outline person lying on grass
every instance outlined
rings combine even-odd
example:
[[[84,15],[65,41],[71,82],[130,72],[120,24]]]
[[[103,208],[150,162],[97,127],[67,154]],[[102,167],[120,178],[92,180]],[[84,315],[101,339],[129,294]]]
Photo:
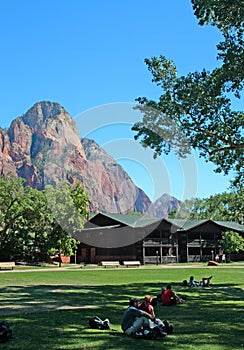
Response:
[[[136,334],[144,329],[149,329],[147,330],[153,329],[157,327],[158,330],[161,336],[166,336],[167,334],[160,329],[154,321],[155,321],[155,315],[153,315],[145,311],[138,309],[138,305],[140,300],[136,298],[131,298],[129,304],[129,306],[125,311],[122,318],[121,327],[123,331],[126,335],[132,336],[136,336]]]
[[[162,305],[169,306],[179,304],[181,304],[186,301],[184,300],[178,296],[175,292],[172,291],[170,283],[166,288],[162,294]]]
[[[210,284],[210,282],[212,278],[212,276],[204,278],[199,282],[197,282],[194,280],[194,276],[190,276],[190,278],[188,284],[190,287],[195,286],[199,286],[208,287]]]

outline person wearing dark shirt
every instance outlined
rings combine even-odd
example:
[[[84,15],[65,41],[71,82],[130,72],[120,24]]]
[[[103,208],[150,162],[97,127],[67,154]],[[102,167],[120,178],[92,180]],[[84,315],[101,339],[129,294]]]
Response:
[[[140,300],[136,298],[132,298],[131,297],[129,306],[125,311],[122,318],[121,327],[125,334],[128,335],[132,335],[139,331],[142,327],[151,328],[151,324],[150,322],[154,320],[154,317],[150,314],[145,311],[138,309],[138,304]]]

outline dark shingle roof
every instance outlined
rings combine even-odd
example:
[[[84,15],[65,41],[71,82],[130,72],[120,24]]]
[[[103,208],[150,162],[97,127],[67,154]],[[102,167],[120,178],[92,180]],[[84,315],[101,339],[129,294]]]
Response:
[[[159,226],[160,222],[164,221],[175,226],[179,231],[187,231],[204,224],[210,222],[217,225],[227,229],[236,231],[244,233],[244,226],[234,222],[226,221],[221,221],[207,220],[209,219],[203,220],[199,220],[177,219],[152,218],[145,215],[139,216],[141,215],[123,214],[110,214],[101,212],[96,215],[102,215],[113,220],[119,224],[122,224],[132,228],[146,227],[152,225]]]
[[[241,225],[237,223],[228,221],[214,221],[214,222],[222,227],[224,227],[230,230],[238,231],[244,233],[244,225]]]
[[[167,219],[168,222],[176,226],[181,230],[185,230],[186,231],[198,226],[202,225],[204,223],[210,221],[208,220],[195,220],[177,219]]]
[[[160,223],[161,219],[157,218],[153,218],[143,215],[120,214],[112,214],[104,213],[100,212],[100,215],[103,215],[116,221],[122,224],[132,227],[142,227],[157,223],[157,222]]]

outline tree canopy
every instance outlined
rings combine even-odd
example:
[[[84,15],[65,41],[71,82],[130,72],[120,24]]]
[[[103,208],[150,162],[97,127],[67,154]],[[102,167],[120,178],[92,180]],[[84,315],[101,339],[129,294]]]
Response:
[[[206,198],[200,199],[199,198],[193,199],[188,199],[182,202],[179,210],[173,210],[169,214],[169,218],[191,219],[202,220],[210,219],[218,221],[229,221],[236,222],[240,224],[244,224],[244,190],[243,185],[237,188],[232,185],[232,191],[212,195]]]
[[[242,236],[238,233],[233,231],[222,232],[222,238],[220,241],[220,243],[225,252],[229,254],[232,253],[238,253],[239,251],[244,249],[244,240]]]
[[[233,89],[238,95],[238,91],[243,87],[244,70],[243,66],[244,54],[243,48],[244,14],[244,7],[243,0],[224,0],[220,1],[206,0],[192,0],[193,8],[195,16],[199,19],[199,25],[210,24],[217,27],[223,35],[224,41],[217,45],[218,53],[218,59],[223,60],[223,65],[219,72],[225,82],[230,84],[229,88]]]
[[[240,98],[243,86],[244,76],[244,53],[243,46],[244,12],[243,0],[225,0],[221,1],[203,0],[192,0],[194,13],[199,20],[199,25],[210,24],[216,26],[223,35],[223,41],[217,45],[218,59],[222,61],[222,65],[212,71],[191,72],[184,76],[178,76],[176,67],[173,61],[162,55],[144,60],[153,77],[152,81],[162,88],[163,92],[158,101],[150,100],[145,97],[137,98],[138,104],[136,108],[142,112],[142,120],[134,125],[132,129],[137,132],[135,138],[140,140],[143,146],[152,148],[155,152],[155,156],[168,153],[173,150],[179,156],[184,157],[190,152],[191,148],[199,150],[199,154],[207,160],[215,163],[217,172],[229,173],[232,169],[238,182],[242,181],[244,177],[244,116],[243,111],[233,111],[231,102],[233,98]]]
[[[81,184],[71,185],[66,182],[60,184],[55,188],[48,186],[46,190],[40,191],[24,185],[25,180],[21,178],[16,178],[9,173],[5,178],[0,177],[0,191],[2,200],[0,206],[0,255],[34,261],[47,261],[51,255],[62,254],[68,256],[72,255],[77,246],[77,241],[72,236],[73,227],[76,230],[83,228],[84,221],[87,216],[87,211],[89,199]],[[71,230],[65,230],[71,227]]]

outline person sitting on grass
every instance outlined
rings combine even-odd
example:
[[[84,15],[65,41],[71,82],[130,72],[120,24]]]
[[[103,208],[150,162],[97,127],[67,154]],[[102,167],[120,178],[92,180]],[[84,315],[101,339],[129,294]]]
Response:
[[[172,285],[167,285],[166,289],[165,290],[162,295],[162,305],[169,306],[183,303],[185,301],[179,297],[176,293],[172,291],[171,286]]]
[[[147,313],[151,314],[154,320],[156,319],[154,311],[154,308],[151,303],[152,303],[153,299],[150,295],[146,295],[143,301],[144,302],[139,303],[138,306],[139,309],[147,312]]]
[[[166,336],[168,334],[164,332],[160,332],[160,330],[158,326],[154,323],[155,319],[155,315],[153,315],[145,311],[138,309],[138,305],[140,300],[136,298],[131,298],[130,301],[129,306],[125,311],[122,318],[121,327],[123,331],[126,335],[129,335],[136,336],[139,331],[143,330],[143,328],[152,329],[157,327],[162,336]]]
[[[200,282],[196,282],[194,279],[194,276],[190,276],[189,283],[187,284],[191,287],[193,286],[197,286],[208,287],[210,284],[210,282],[212,278],[212,276],[208,277],[205,278],[204,276]]]
[[[162,300],[162,295],[166,288],[164,287],[162,287],[159,294],[158,294],[156,298],[153,299],[156,299],[157,302],[161,302]]]
[[[152,306],[153,300],[153,299],[150,295],[146,295],[144,299],[141,303],[138,304],[138,308],[141,310],[145,311],[150,314],[151,314],[154,320],[154,322],[157,326],[161,328],[161,331],[168,333],[166,334],[171,334],[173,331],[173,325],[170,325],[167,320],[164,320],[163,323],[160,319],[156,318],[153,305]]]

